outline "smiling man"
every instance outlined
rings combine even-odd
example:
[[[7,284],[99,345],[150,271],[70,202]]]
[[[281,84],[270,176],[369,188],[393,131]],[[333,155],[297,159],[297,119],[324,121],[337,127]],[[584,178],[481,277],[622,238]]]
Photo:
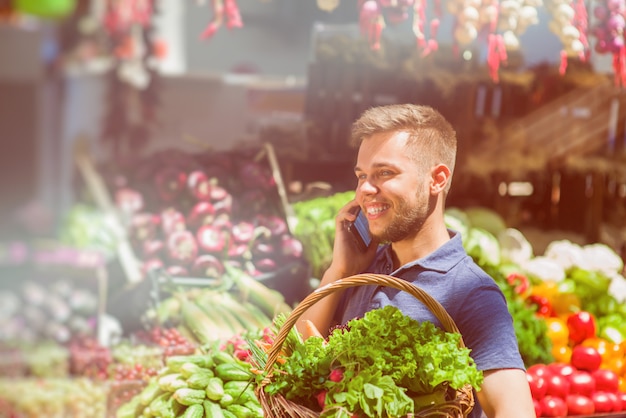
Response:
[[[352,126],[352,139],[359,148],[354,171],[357,179],[355,199],[342,208],[336,216],[336,231],[332,263],[322,278],[321,286],[339,279],[364,272],[391,275],[415,284],[439,301],[454,320],[477,366],[484,374],[484,382],[480,391],[476,392],[477,404],[469,417],[480,417],[482,413],[491,418],[535,418],[535,413],[511,318],[503,295],[494,280],[476,265],[463,248],[460,233],[447,229],[444,218],[446,196],[450,190],[456,155],[457,143],[455,129],[435,110],[426,106],[403,104],[378,107],[367,110]],[[342,324],[370,310],[389,305],[397,306],[405,314],[419,321],[439,322],[429,310],[411,295],[394,289],[372,286],[360,286],[331,294],[314,305],[302,316],[297,328],[304,330],[304,322],[310,320],[325,336],[333,325]],[[366,214],[373,243],[366,251],[360,250],[348,229],[360,208]]]

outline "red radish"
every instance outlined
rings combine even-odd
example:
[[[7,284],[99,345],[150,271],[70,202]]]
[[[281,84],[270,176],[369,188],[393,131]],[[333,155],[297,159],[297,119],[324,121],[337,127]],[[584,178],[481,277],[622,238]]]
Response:
[[[263,240],[258,240],[253,243],[251,250],[252,255],[255,259],[259,259],[273,256],[276,251],[275,247],[270,243]]]
[[[196,258],[193,264],[192,272],[195,276],[202,277],[219,278],[223,275],[224,271],[224,267],[220,260],[215,256],[211,254],[203,254]]]
[[[258,225],[267,227],[270,231],[273,236],[279,236],[288,233],[287,223],[284,219],[276,215],[258,215],[256,218]]]
[[[251,242],[255,235],[255,226],[250,222],[244,221],[240,221],[233,225],[231,231],[233,239],[237,243],[243,243],[247,244]]]
[[[143,262],[141,269],[142,272],[144,277],[147,276],[150,271],[164,267],[164,263],[160,259],[156,258],[152,258]]]
[[[164,254],[165,244],[162,240],[158,239],[150,239],[143,242],[143,255],[144,259],[155,258],[161,258]]]
[[[198,251],[198,246],[194,236],[189,230],[182,230],[171,233],[167,241],[168,255],[170,260],[176,264],[186,265],[193,261],[197,257]]]
[[[212,203],[205,201],[200,201],[195,204],[190,211],[187,217],[187,222],[191,228],[196,229],[203,225],[212,223],[215,218],[215,209]]]
[[[185,190],[187,182],[187,174],[176,167],[165,167],[158,172],[156,176],[156,188],[159,198],[164,202],[172,202],[180,196],[183,190]]]
[[[157,234],[157,230],[160,224],[160,217],[157,215],[145,212],[143,212],[134,214],[131,218],[129,228],[129,238],[136,243],[141,243],[147,240],[155,238]]]
[[[271,258],[267,257],[266,258],[262,258],[254,261],[254,265],[257,270],[261,273],[266,273],[275,271],[277,268],[277,264],[275,260]]]
[[[188,276],[189,272],[187,268],[177,265],[171,265],[166,268],[166,272],[170,275],[175,277]]]
[[[218,186],[214,186],[212,193],[212,201],[214,205],[217,214],[231,214],[233,207],[233,199],[232,195],[225,190]]]
[[[195,170],[190,173],[188,177],[187,186],[190,193],[196,200],[201,201],[208,201],[211,199],[211,195],[212,185],[211,181],[205,172],[201,170]]]
[[[116,190],[115,195],[115,203],[117,208],[125,215],[129,216],[139,212],[144,209],[144,202],[143,195],[138,191],[134,189],[127,187],[123,187]]]
[[[226,246],[225,232],[220,228],[213,225],[204,225],[197,230],[196,237],[198,244],[202,251],[209,253],[222,253]]]
[[[161,212],[161,222],[163,234],[167,237],[174,232],[179,231],[183,231],[187,229],[186,220],[183,214],[178,210],[172,207]]]
[[[249,246],[246,244],[239,244],[232,241],[228,249],[228,257],[232,259],[236,259],[240,258],[247,259],[251,258],[249,250]]]
[[[339,382],[343,380],[344,375],[342,370],[340,369],[332,369],[328,379],[334,382]]]
[[[317,401],[320,408],[324,409],[327,392],[327,390],[321,390],[316,396]]]
[[[301,241],[294,237],[286,234],[281,236],[281,251],[282,255],[291,258],[298,259],[302,258],[304,249]]]

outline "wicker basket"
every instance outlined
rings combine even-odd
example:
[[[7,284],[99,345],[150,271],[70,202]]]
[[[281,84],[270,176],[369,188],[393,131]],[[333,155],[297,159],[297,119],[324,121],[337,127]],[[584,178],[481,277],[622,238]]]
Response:
[[[256,389],[256,394],[262,406],[266,418],[318,418],[320,413],[288,400],[281,395],[268,395],[265,391],[265,386],[271,382],[272,376],[272,370],[288,334],[299,318],[307,309],[323,298],[336,291],[356,286],[373,285],[398,289],[409,293],[423,303],[437,318],[441,323],[444,330],[448,332],[459,333],[457,326],[441,304],[417,286],[392,276],[376,274],[359,274],[342,279],[317,289],[298,304],[288,317],[279,331],[269,352],[265,368],[266,376],[259,384]],[[473,408],[475,403],[473,388],[469,384],[458,390],[450,389],[451,395],[448,401],[433,406],[416,414],[411,414],[410,417],[466,418]],[[461,347],[465,347],[461,338],[460,343]]]

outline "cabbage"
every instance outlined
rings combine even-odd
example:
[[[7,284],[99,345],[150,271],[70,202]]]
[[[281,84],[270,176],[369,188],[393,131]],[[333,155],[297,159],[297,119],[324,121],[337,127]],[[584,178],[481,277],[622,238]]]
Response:
[[[499,243],[494,235],[482,228],[476,227],[469,228],[467,239],[464,244],[467,253],[481,266],[499,266],[501,263],[501,252]]]
[[[583,255],[587,263],[587,269],[601,272],[607,275],[611,275],[613,273],[620,273],[624,267],[624,264],[621,258],[612,248],[607,245],[599,243],[594,244],[590,244],[582,247]]]
[[[501,232],[507,228],[507,226],[503,218],[498,213],[491,209],[479,206],[465,208],[465,213],[469,221],[469,226],[474,227],[481,228],[496,236]]]
[[[520,230],[512,228],[508,228],[500,232],[497,237],[501,248],[502,261],[517,264],[519,265],[525,263],[533,257],[533,247]]]
[[[588,265],[589,263],[581,246],[568,240],[559,240],[549,243],[544,253],[545,257],[553,261],[562,267],[566,272],[574,268],[579,268],[585,270],[589,270]]]
[[[529,279],[534,279],[542,281],[551,281],[558,282],[563,281],[566,277],[565,269],[555,260],[544,256],[537,256],[521,264],[520,266]]]

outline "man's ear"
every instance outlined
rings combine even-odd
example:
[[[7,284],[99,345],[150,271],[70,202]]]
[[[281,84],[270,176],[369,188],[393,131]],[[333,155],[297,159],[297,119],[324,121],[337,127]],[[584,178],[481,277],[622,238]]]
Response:
[[[449,181],[451,176],[451,172],[448,166],[444,164],[438,164],[432,169],[431,173],[432,179],[430,187],[432,194],[438,194],[444,192]]]

